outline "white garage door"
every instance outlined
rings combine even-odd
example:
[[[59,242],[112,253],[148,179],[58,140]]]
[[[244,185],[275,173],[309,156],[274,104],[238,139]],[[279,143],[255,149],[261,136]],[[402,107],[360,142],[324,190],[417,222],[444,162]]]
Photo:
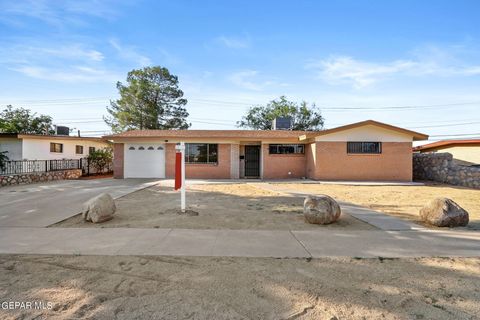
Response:
[[[146,144],[125,144],[124,171],[124,178],[165,178],[165,144]]]

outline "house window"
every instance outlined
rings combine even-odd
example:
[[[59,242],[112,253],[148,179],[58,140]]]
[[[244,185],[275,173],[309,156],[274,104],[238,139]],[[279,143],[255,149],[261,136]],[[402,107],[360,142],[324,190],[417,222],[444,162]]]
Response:
[[[76,150],[76,154],[83,154],[83,146],[80,145],[76,145],[75,150]]]
[[[63,153],[63,144],[59,143],[50,143],[50,152],[59,153]]]
[[[347,153],[352,154],[380,154],[382,151],[382,146],[381,142],[347,142]]]
[[[305,150],[305,148],[303,144],[270,144],[269,147],[269,153],[272,154],[304,154]]]
[[[96,147],[89,147],[89,154],[90,154],[94,153],[96,149],[94,148]]]
[[[218,144],[201,144],[189,143],[185,145],[185,163],[195,163],[214,164],[218,163]]]

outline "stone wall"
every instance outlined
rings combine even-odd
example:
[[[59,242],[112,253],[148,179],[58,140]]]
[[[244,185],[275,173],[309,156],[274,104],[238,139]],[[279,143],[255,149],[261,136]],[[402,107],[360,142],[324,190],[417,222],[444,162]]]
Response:
[[[82,169],[70,169],[72,170],[54,171],[46,172],[30,173],[10,175],[4,175],[0,176],[0,187],[5,186],[11,185],[28,184],[40,182],[50,181],[57,180],[64,180],[77,179],[82,176]]]
[[[413,172],[414,180],[428,180],[473,188],[480,188],[480,167],[466,166],[457,164],[450,153],[413,153]]]

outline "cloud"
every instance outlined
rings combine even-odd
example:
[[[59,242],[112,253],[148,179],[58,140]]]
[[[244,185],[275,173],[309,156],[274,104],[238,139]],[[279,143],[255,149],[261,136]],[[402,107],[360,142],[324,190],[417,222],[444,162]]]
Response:
[[[251,44],[250,38],[246,37],[220,36],[215,39],[216,42],[228,48],[235,49],[242,49],[249,48]]]
[[[112,47],[117,51],[120,57],[126,60],[130,61],[134,63],[139,67],[143,67],[148,66],[152,64],[152,61],[148,57],[137,52],[136,48],[132,46],[127,46],[121,45],[119,41],[115,39],[110,39],[109,42]]]
[[[229,75],[228,78],[229,81],[239,87],[250,90],[255,91],[261,91],[269,87],[284,87],[289,86],[289,84],[280,82],[275,79],[267,79],[263,76],[256,70],[244,70],[236,72]]]
[[[411,52],[409,59],[401,59],[385,62],[363,61],[350,56],[332,56],[328,58],[319,60],[313,60],[306,64],[306,69],[317,71],[317,77],[330,84],[349,84],[358,89],[364,88],[386,79],[401,76],[411,77],[434,76],[447,77],[470,76],[480,75],[480,64],[466,64],[463,59],[459,59],[452,52],[432,46],[428,46]]]
[[[63,68],[47,67],[26,65],[9,69],[11,70],[19,72],[29,77],[38,79],[59,81],[72,82],[98,82],[99,80],[109,82],[117,81],[121,76],[104,69],[97,69],[86,66],[75,66]]]
[[[32,18],[57,27],[62,27],[69,24],[78,25],[83,25],[87,23],[85,18],[94,17],[108,20],[112,20],[118,16],[118,8],[128,3],[124,1],[92,0],[73,1],[71,0],[60,1],[38,0],[19,0],[17,1],[5,1],[0,4],[0,20],[6,23],[19,27],[25,24],[18,18],[25,17]]]

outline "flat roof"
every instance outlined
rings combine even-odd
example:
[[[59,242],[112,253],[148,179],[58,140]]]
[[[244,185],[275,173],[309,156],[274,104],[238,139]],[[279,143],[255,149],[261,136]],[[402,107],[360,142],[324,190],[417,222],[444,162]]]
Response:
[[[51,135],[33,134],[11,133],[0,133],[0,138],[13,138],[22,139],[26,138],[39,139],[46,139],[53,140],[51,139],[60,140],[84,140],[100,142],[107,142],[105,141],[107,140],[102,137],[83,137],[73,136]]]
[[[480,146],[480,139],[462,139],[460,140],[444,140],[431,143],[419,146],[413,148],[414,151],[423,151],[437,148],[453,146],[476,146],[476,145]]]

